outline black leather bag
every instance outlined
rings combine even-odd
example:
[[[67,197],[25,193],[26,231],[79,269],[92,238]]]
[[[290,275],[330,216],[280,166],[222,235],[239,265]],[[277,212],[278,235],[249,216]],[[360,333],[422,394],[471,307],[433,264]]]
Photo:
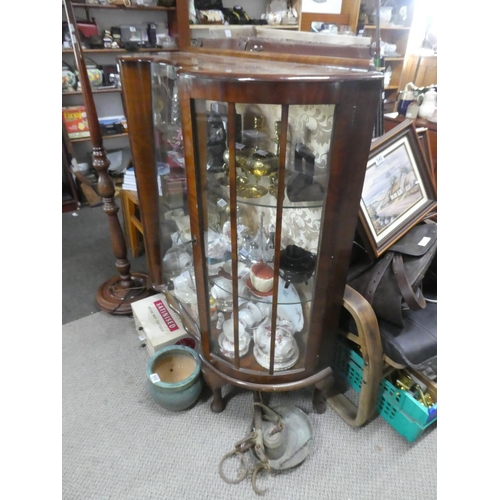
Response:
[[[432,380],[437,379],[437,225],[433,223],[424,223],[415,227],[374,262],[367,266],[362,264],[351,266],[348,278],[348,284],[364,296],[372,306],[377,317],[384,353],[392,360],[404,366],[410,366],[423,373]],[[427,245],[421,244],[427,240]]]
[[[421,288],[422,281],[427,271],[437,256],[437,224],[431,222],[418,225],[413,228],[380,257],[368,266],[362,264],[351,268],[348,277],[348,284],[364,296],[371,305],[378,319],[382,319],[400,327],[404,327],[403,310],[407,307],[414,312],[427,307]]]

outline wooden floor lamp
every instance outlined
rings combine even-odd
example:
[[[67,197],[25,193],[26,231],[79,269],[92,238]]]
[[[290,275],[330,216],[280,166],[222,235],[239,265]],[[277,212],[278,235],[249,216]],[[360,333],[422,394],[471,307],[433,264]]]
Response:
[[[119,208],[115,201],[115,186],[108,173],[108,168],[110,164],[103,146],[103,141],[91,88],[84,59],[74,11],[70,0],[63,0],[71,38],[85,105],[93,150],[92,157],[92,166],[98,173],[98,192],[104,204],[104,211],[108,217],[112,248],[116,259],[116,268],[119,274],[110,278],[99,287],[96,298],[98,305],[103,311],[117,315],[132,315],[131,303],[149,296],[151,292],[147,285],[147,274],[130,272],[131,265],[127,258],[127,248],[125,239],[118,215]]]

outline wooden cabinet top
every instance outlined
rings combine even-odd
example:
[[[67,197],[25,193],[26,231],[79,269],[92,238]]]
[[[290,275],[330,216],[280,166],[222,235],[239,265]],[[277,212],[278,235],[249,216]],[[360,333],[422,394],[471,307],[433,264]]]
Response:
[[[174,65],[180,73],[230,81],[240,81],[244,79],[254,81],[264,80],[269,81],[297,81],[312,80],[317,82],[326,81],[373,79],[381,79],[383,73],[356,68],[349,68],[334,66],[322,66],[315,64],[305,64],[284,60],[276,60],[258,59],[241,56],[235,56],[231,57],[214,55],[201,55],[194,52],[174,52],[166,54],[141,56],[139,55],[123,56],[118,59],[124,63],[145,62]]]

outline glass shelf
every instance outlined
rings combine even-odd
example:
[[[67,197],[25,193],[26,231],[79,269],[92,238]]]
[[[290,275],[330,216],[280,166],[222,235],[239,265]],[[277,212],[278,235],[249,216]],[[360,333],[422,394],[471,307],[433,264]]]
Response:
[[[278,292],[278,305],[299,304],[303,304],[311,301],[314,289],[311,285],[311,279],[306,283],[290,283],[286,288],[286,283],[284,279],[280,277],[280,286]],[[241,303],[251,301],[253,302],[272,303],[272,290],[267,294],[257,294],[251,290],[255,290],[252,285],[249,278],[238,279],[238,284],[242,286],[239,290],[238,298]],[[232,282],[228,279],[218,276],[209,278],[210,286],[215,287],[227,295],[226,301],[232,305]]]
[[[272,184],[268,178],[263,178],[258,184],[266,188],[268,192],[262,196],[257,198],[248,198],[237,195],[237,202],[238,204],[264,208],[276,208],[277,204],[277,197],[270,193],[268,188],[272,188]],[[285,185],[285,195],[283,205],[283,210],[291,210],[303,208],[322,208],[323,204],[322,200],[317,201],[299,202],[291,202],[286,194],[287,190]],[[218,185],[213,187],[212,192],[214,195],[218,195],[225,200],[229,200],[229,187],[227,186]],[[224,177],[224,174],[213,174],[219,178]]]

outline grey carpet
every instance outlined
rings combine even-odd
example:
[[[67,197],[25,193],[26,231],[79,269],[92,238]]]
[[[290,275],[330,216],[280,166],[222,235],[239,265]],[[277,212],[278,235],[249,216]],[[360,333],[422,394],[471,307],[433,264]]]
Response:
[[[112,277],[118,275],[116,268],[116,258],[113,253],[107,215],[103,211],[103,206],[95,207],[83,206],[79,211],[62,213],[62,325],[100,311],[95,298],[100,285]],[[128,259],[131,264],[131,272],[146,272],[147,268],[145,254],[134,259],[128,251]],[[122,222],[122,210],[117,214]],[[120,200],[117,196],[116,203],[120,208]]]
[[[133,319],[100,312],[69,323],[62,327],[63,410],[62,421],[62,500],[223,499],[257,499],[248,479],[236,485],[226,484],[218,474],[218,461],[248,432],[252,413],[252,394],[227,386],[223,392],[230,399],[224,412],[217,414],[210,411],[210,394],[206,390],[195,407],[185,412],[172,413],[158,406],[148,395],[145,373],[148,355],[136,336]],[[414,443],[409,443],[380,417],[361,429],[351,429],[330,407],[322,416],[313,412],[311,401],[312,390],[304,390],[273,395],[269,404],[290,403],[308,413],[314,432],[314,442],[310,454],[301,465],[284,473],[261,477],[258,486],[269,489],[262,498],[270,500],[402,500],[425,500],[437,498],[437,426],[430,428]]]

